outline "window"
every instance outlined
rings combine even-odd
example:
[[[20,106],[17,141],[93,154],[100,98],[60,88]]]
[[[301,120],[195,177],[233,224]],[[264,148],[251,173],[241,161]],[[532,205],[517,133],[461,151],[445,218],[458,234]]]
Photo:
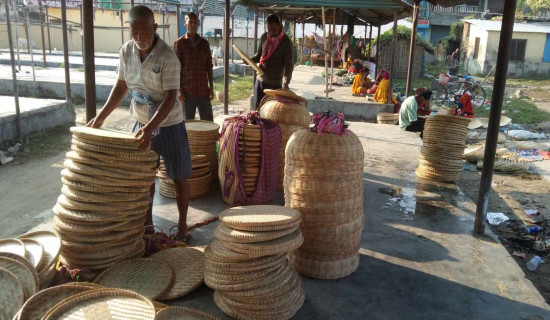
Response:
[[[525,55],[527,39],[512,39],[509,60],[512,61],[521,61],[521,62],[525,60]]]
[[[475,43],[473,57],[474,59],[478,59],[479,53],[480,42],[480,38],[478,37],[475,38]]]

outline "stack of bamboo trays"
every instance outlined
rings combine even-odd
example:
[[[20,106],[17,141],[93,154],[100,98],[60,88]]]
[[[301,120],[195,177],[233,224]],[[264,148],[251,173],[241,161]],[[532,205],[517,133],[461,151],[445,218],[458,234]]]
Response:
[[[270,119],[278,123],[281,128],[281,133],[282,137],[281,141],[279,166],[277,186],[277,191],[283,191],[284,170],[285,164],[285,149],[288,141],[294,132],[302,128],[308,128],[310,121],[310,115],[306,108],[302,103],[307,104],[307,100],[297,95],[293,91],[281,89],[273,90],[268,89],[264,90],[265,95],[275,97],[271,99],[266,99],[264,104],[259,107],[260,116],[266,119]]]
[[[127,259],[141,257],[145,250],[145,244],[143,240],[145,217],[152,200],[150,196],[150,188],[154,181],[157,154],[149,150],[140,150],[138,141],[132,134],[84,127],[73,127],[72,151],[68,152],[64,163],[65,169],[61,172],[63,185],[60,196],[53,210],[55,214],[52,226],[61,239],[61,250],[60,259],[63,264],[72,269],[83,268],[99,271]]]
[[[185,124],[189,142],[191,155],[204,155],[209,164],[211,180],[216,180],[218,176],[217,142],[219,138],[219,132],[220,126],[213,122],[201,120],[186,120]]]
[[[188,180],[190,187],[190,198],[197,198],[209,192],[211,177],[210,169],[210,165],[205,155],[193,155],[191,157],[193,172],[188,178]],[[160,182],[159,189],[160,194],[169,198],[175,198],[176,196],[174,183],[168,176],[164,165],[164,161],[161,159],[160,165],[157,174]]]
[[[377,123],[380,124],[390,124],[394,125],[399,123],[399,114],[395,113],[378,113],[377,116]]]
[[[299,212],[290,208],[276,206],[261,205],[257,206],[235,207],[220,213],[220,224],[215,230],[215,239],[205,248],[205,283],[215,291],[214,295],[215,303],[227,314],[238,319],[290,319],[304,303],[305,296],[300,277],[287,260],[287,253],[299,247],[304,240],[299,228],[301,217]]]
[[[467,129],[470,119],[463,117],[451,115],[437,115],[427,117],[423,134],[423,144],[420,155],[419,164],[416,170],[416,175],[419,177],[444,182],[456,182],[463,167],[462,155],[464,151],[467,134]]]
[[[286,206],[296,209],[302,213],[301,229],[305,239],[303,245],[290,255],[290,260],[300,274],[321,279],[335,279],[344,277],[354,272],[359,264],[359,252],[364,221],[363,208],[363,168],[364,154],[361,142],[355,134],[348,130],[346,135],[341,135],[312,132],[307,129],[301,129],[292,136],[287,144],[284,186]]]

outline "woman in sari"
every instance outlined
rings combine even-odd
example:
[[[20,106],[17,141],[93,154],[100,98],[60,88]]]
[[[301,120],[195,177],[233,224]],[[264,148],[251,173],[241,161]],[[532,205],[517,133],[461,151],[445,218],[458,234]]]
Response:
[[[389,79],[389,72],[385,71],[383,75],[383,78],[380,82],[374,96],[374,100],[377,102],[382,103],[389,103],[388,100],[388,92],[390,84]],[[391,102],[392,104],[396,105],[397,103],[392,93]]]
[[[370,87],[371,82],[369,78],[368,77],[369,70],[364,68],[361,72],[357,73],[357,74],[354,79],[352,89],[352,95],[355,96],[364,96],[368,90],[366,89]]]

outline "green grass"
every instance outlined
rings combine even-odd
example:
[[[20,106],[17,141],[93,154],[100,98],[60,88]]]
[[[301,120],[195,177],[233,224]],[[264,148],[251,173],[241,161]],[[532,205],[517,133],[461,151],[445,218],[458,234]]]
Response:
[[[527,100],[523,99],[513,99],[505,98],[502,108],[503,111],[507,111],[507,116],[511,118],[515,124],[530,124],[539,123],[547,121],[550,121],[550,113],[540,110],[532,103]],[[483,107],[475,110],[475,117],[488,117],[490,111]],[[487,93],[487,99],[490,99],[491,96],[489,90]]]
[[[515,86],[519,85],[526,86],[550,86],[550,77],[546,76],[535,76],[537,77],[516,78],[512,78],[508,77],[506,80],[506,85],[509,86]],[[491,83],[494,83],[494,77],[490,77],[486,80]]]
[[[229,102],[233,102],[239,100],[245,99],[251,96],[253,91],[253,76],[242,76],[235,74],[230,74],[229,79]],[[214,80],[214,91],[223,91],[224,84],[223,81],[223,76]],[[222,103],[214,99],[211,104],[217,105]]]
[[[413,78],[412,82],[412,86],[413,88],[424,87],[429,89],[434,78],[422,77],[420,78]],[[406,79],[404,78],[402,79],[396,79],[392,80],[394,81],[393,85],[394,89],[399,89],[399,91],[403,94],[405,94],[406,86]]]

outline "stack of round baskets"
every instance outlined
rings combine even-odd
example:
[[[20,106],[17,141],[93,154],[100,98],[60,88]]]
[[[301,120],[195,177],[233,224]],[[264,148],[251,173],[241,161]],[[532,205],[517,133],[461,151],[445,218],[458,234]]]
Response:
[[[139,150],[139,144],[136,138],[131,134],[84,127],[73,127],[72,151],[68,152],[64,163],[65,169],[61,172],[63,185],[57,203],[53,209],[55,216],[53,220],[54,229],[61,239],[61,262],[69,268],[87,268],[91,270],[100,270],[127,259],[142,256],[145,250],[145,244],[142,238],[144,231],[145,216],[152,200],[149,193],[150,187],[154,182],[157,154],[149,150]]]
[[[361,235],[364,223],[363,208],[363,168],[364,154],[362,144],[356,135],[348,130],[346,135],[342,135],[312,132],[307,129],[300,129],[289,140],[287,146],[284,184],[285,202],[286,206],[299,210],[302,214],[301,229],[305,239],[303,245],[290,255],[290,260],[301,274],[320,279],[335,279],[344,277],[354,272],[358,266]]]
[[[211,178],[210,175],[209,161],[207,160],[205,155],[193,155],[191,157],[193,172],[188,178],[190,189],[190,198],[194,198],[199,197],[205,194],[209,191]],[[175,189],[175,184],[167,175],[163,160],[162,159],[157,174],[160,182],[159,189],[160,194],[169,198],[176,198]]]
[[[271,99],[266,99],[267,101],[259,107],[260,116],[266,119],[270,119],[278,123],[281,128],[282,139],[281,140],[277,190],[283,191],[283,186],[285,159],[285,150],[288,140],[293,133],[302,128],[308,128],[310,121],[310,115],[306,108],[302,103],[307,103],[307,100],[297,95],[292,91],[280,89],[276,90],[267,89],[263,91],[267,97],[274,97]]]
[[[418,168],[415,170],[418,177],[445,182],[456,182],[463,167],[462,155],[464,151],[467,134],[467,129],[470,119],[458,116],[450,115],[437,115],[427,117],[423,134],[423,144],[421,151]]]
[[[399,114],[395,113],[378,113],[377,116],[377,123],[380,124],[390,124],[394,125],[399,123]]]
[[[247,196],[251,196],[256,189],[258,176],[260,171],[261,155],[261,134],[260,127],[252,124],[244,124],[239,131],[239,152],[238,150],[239,161],[243,170],[243,177],[245,192]]]
[[[276,122],[268,119],[261,119],[255,111],[246,115],[229,118],[225,120],[220,139],[219,168],[220,184],[224,201],[231,205],[241,205],[264,204],[270,202],[275,197],[277,186],[277,175],[281,137],[280,128]]]
[[[219,125],[213,122],[201,120],[186,120],[185,124],[189,141],[191,155],[205,155],[210,167],[210,176],[211,180],[216,180],[218,177],[218,169],[217,148],[216,144],[219,138]]]
[[[300,277],[287,259],[286,254],[300,246],[303,240],[299,227],[301,214],[288,207],[261,205],[259,206],[235,207],[224,211],[219,216],[221,222],[215,230],[215,238],[205,249],[205,266],[204,279],[206,284],[214,290],[214,302],[227,314],[237,319],[290,319],[304,302],[305,296]]]

